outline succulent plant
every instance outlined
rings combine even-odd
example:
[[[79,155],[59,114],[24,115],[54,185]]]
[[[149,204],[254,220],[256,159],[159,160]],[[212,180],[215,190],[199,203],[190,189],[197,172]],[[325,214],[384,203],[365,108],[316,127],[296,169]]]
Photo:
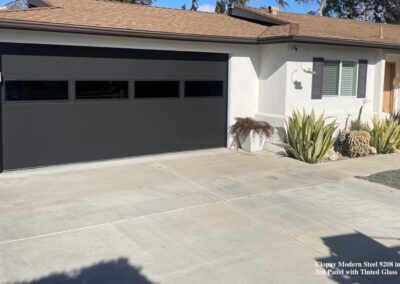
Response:
[[[350,131],[346,133],[342,142],[342,154],[353,158],[356,157],[360,157],[367,156],[370,152],[370,144],[371,136],[367,131],[361,130],[356,130],[354,131]]]
[[[398,121],[400,124],[400,111],[392,113],[390,117],[391,117],[391,119]]]
[[[371,135],[371,146],[375,147],[378,153],[386,154],[391,153],[395,153],[400,145],[400,122],[392,117],[388,119],[383,120],[379,120],[379,118],[375,117],[372,119],[373,127],[370,133]]]
[[[336,120],[330,123],[326,123],[326,118],[322,115],[316,118],[314,111],[309,114],[298,112],[300,111],[294,111],[291,117],[286,120],[286,129],[285,142],[283,145],[288,156],[309,163],[316,163],[323,159],[326,154],[332,147],[336,141],[333,136],[337,128]]]

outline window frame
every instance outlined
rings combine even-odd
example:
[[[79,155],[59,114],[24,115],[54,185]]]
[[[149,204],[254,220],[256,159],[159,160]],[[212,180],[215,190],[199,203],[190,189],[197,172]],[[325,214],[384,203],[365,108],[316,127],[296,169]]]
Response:
[[[323,61],[325,65],[325,62],[338,62],[339,64],[338,85],[338,94],[336,95],[322,95],[323,98],[357,98],[359,75],[359,61],[352,59],[342,59],[338,60],[334,59],[328,59]],[[343,96],[341,91],[342,83],[342,74],[343,62],[348,62],[355,63],[356,70],[355,79],[355,90],[354,95],[348,96]],[[323,84],[322,87],[323,89]]]
[[[3,82],[1,86],[2,96],[1,101],[5,104],[32,104],[55,103],[65,103],[70,102],[72,97],[73,97],[71,92],[72,92],[71,80],[70,80],[66,78],[55,78],[51,79],[34,77],[31,79],[13,77],[9,78],[4,78],[3,76]],[[30,82],[45,81],[50,81],[66,82],[67,84],[67,98],[65,99],[53,99],[47,100],[43,99],[37,100],[7,100],[6,83],[9,81],[26,81]]]
[[[81,78],[77,79],[75,78],[72,82],[72,90],[73,92],[72,101],[76,103],[77,102],[81,103],[82,102],[99,102],[106,101],[104,102],[115,101],[127,101],[131,99],[132,95],[131,96],[132,90],[132,84],[131,80],[127,79],[103,79],[105,78],[97,79],[99,78],[93,79],[84,79],[86,78],[81,79]],[[99,98],[101,99],[92,98],[82,99],[77,97],[77,82],[125,82],[128,84],[127,97],[121,98]]]

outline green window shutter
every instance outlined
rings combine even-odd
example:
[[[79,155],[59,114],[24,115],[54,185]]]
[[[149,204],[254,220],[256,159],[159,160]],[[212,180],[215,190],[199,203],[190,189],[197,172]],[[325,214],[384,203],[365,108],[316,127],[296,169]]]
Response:
[[[343,61],[342,65],[341,80],[341,88],[340,92],[341,96],[356,96],[356,92],[357,70],[357,63],[355,62],[347,61]]]
[[[325,96],[337,96],[338,94],[339,83],[340,63],[339,61],[325,61],[325,62],[323,70],[323,78],[322,95]]]

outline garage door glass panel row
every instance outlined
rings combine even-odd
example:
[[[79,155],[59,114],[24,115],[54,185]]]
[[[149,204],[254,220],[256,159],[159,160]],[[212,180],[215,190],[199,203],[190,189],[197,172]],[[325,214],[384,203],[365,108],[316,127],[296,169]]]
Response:
[[[30,80],[7,80],[5,83],[5,93],[6,101],[12,101],[69,100],[69,81],[42,80],[38,81]],[[75,81],[75,100],[104,99],[129,99],[129,81],[93,81]],[[134,81],[134,98],[176,98],[180,97],[180,81]],[[224,88],[223,81],[184,81],[184,97],[222,97]]]

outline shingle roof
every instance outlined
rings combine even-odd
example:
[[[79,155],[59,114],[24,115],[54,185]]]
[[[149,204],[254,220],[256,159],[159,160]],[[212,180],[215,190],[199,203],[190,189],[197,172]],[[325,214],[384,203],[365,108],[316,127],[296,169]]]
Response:
[[[341,19],[309,15],[280,12],[276,15],[272,15],[265,9],[257,9],[245,8],[252,11],[274,19],[278,19],[286,22],[299,25],[295,35],[299,36],[316,37],[329,39],[350,40],[355,40],[371,42],[400,44],[400,26],[398,25],[372,23],[346,19]]]
[[[245,11],[276,23],[272,26],[257,20],[245,19],[220,14],[172,9],[101,0],[41,0],[47,3],[50,7],[22,10],[0,11],[0,27],[19,28],[27,29],[99,33],[162,38],[229,42],[252,43],[261,43],[280,39],[315,42],[330,41],[342,44],[351,43],[392,48],[400,48],[400,26],[394,25],[379,24],[299,14],[279,12],[278,15],[273,15],[265,9],[256,9],[239,6],[234,8]],[[280,24],[276,25],[277,20]]]
[[[46,0],[47,3],[51,5],[51,8],[35,8],[22,11],[14,11],[0,12],[0,21],[8,20],[11,21],[26,21],[41,24],[64,25],[83,27],[101,28],[118,30],[148,32],[149,33],[160,33],[203,36],[241,38],[255,39],[264,31],[266,27],[262,25],[238,19],[225,15],[212,13],[188,11],[147,6],[100,0]]]

